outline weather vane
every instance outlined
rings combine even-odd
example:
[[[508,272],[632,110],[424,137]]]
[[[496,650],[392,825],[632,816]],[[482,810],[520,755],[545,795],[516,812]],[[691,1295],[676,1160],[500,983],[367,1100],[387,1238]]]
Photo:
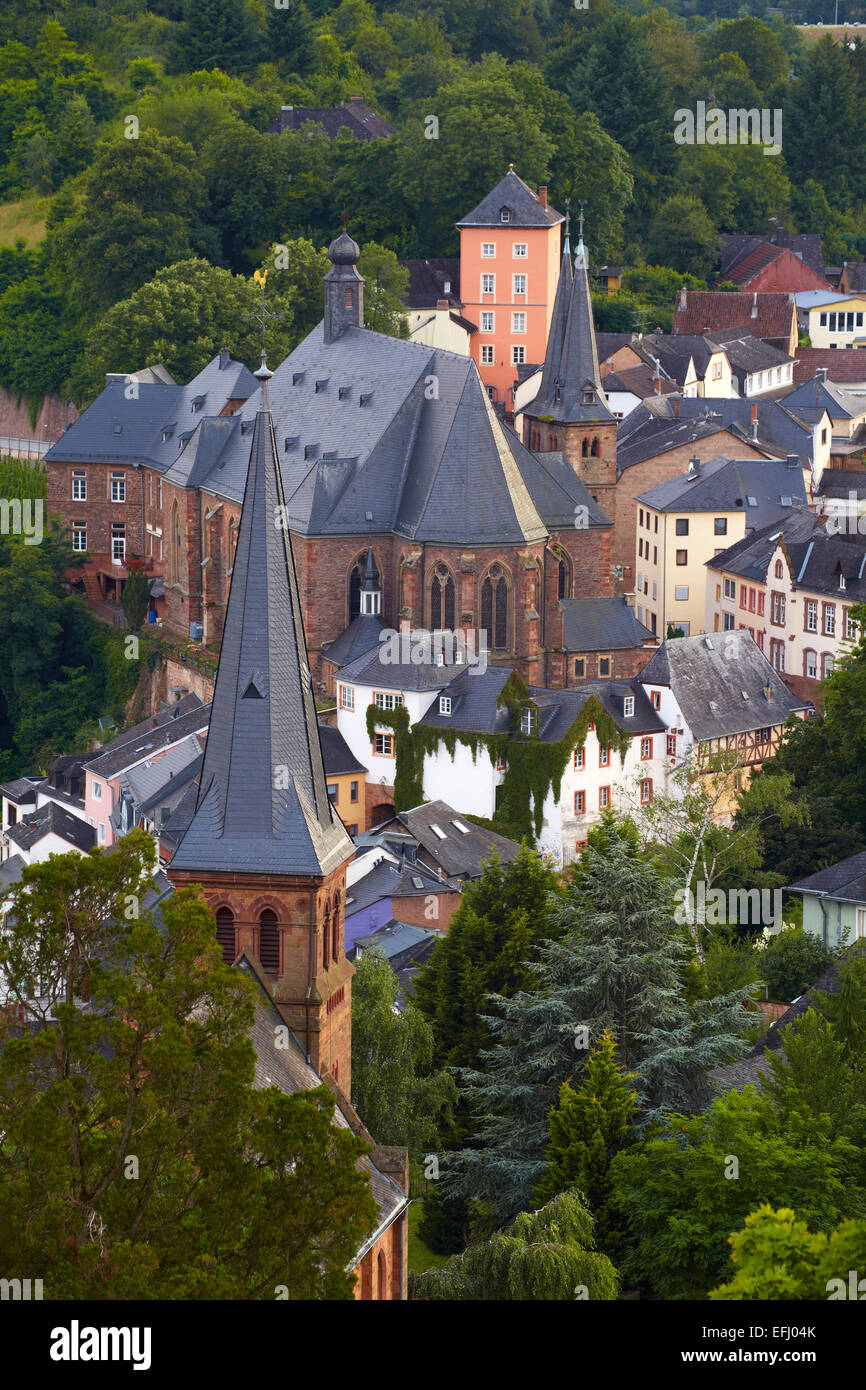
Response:
[[[584,216],[583,210],[586,200],[581,198],[579,201],[580,208],[579,221],[579,239],[583,240]]]
[[[570,221],[570,206],[571,198],[567,196],[564,201],[566,210],[565,219],[565,235],[567,239],[569,237]]]
[[[260,286],[260,304],[257,310],[247,313],[245,317],[259,324],[261,331],[261,355],[262,367],[266,364],[266,331],[268,323],[281,319],[283,315],[267,307],[265,297],[266,281],[269,273],[268,269],[261,270],[257,269],[253,276],[254,282]]]

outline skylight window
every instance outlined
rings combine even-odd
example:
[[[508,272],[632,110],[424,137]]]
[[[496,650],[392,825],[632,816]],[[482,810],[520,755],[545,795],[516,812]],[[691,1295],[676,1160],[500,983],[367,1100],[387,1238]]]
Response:
[[[460,821],[456,819],[452,819],[452,823],[461,833],[466,834],[470,833],[469,827],[468,827]]]
[[[419,876],[416,875],[412,877],[412,882],[416,889],[423,889],[425,885],[423,879]]]
[[[430,828],[435,835],[441,840],[445,840],[447,837],[446,833],[441,830],[442,829],[433,823]]]

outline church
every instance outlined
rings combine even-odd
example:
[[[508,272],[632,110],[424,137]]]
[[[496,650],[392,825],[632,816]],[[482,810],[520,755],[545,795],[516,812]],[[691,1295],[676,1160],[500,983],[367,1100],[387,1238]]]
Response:
[[[566,679],[563,601],[610,598],[614,592],[608,501],[616,432],[599,380],[586,262],[581,242],[573,271],[566,235],[540,394],[525,414],[523,439],[497,413],[471,357],[370,331],[364,325],[364,282],[357,268],[359,247],[345,231],[330,245],[322,321],[278,367],[269,386],[278,462],[314,684],[326,688],[322,654],[360,613],[362,583],[370,549],[380,579],[383,626],[485,632],[491,661],[517,668],[529,684],[562,685]],[[179,634],[214,644],[222,638],[234,568],[250,441],[261,405],[261,388],[225,350],[184,388],[159,369],[113,379],[47,455],[49,507],[69,524],[75,548],[89,553],[81,582],[91,597],[116,599],[131,565],[153,577],[154,613]]]
[[[198,885],[216,920],[216,932],[226,960],[251,975],[260,988],[254,1039],[257,1055],[257,1084],[309,1090],[324,1080],[337,1101],[336,1124],[347,1124],[373,1144],[362,1164],[368,1172],[380,1219],[355,1261],[357,1298],[396,1300],[406,1297],[407,1260],[408,1159],[404,1149],[376,1145],[351,1106],[352,965],[345,952],[346,867],[356,851],[328,796],[296,575],[287,529],[273,525],[285,504],[268,393],[269,372],[263,365],[257,374],[259,408],[254,420],[231,586],[209,728],[194,815],[167,871],[173,887]],[[289,1028],[291,1047],[279,1049],[275,1041],[280,1024]]]

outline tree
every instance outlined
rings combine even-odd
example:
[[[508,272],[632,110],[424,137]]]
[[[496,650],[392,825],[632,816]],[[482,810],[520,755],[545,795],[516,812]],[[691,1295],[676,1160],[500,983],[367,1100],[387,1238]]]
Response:
[[[365,950],[357,966],[352,988],[352,1104],[380,1143],[406,1146],[415,1161],[438,1147],[441,1116],[456,1102],[457,1092],[453,1077],[442,1071],[431,1073],[433,1038],[431,1026],[409,999],[398,1009],[399,982],[387,960],[375,949]]]
[[[286,71],[301,75],[309,73],[315,64],[316,54],[313,19],[303,0],[286,0],[280,9],[273,5],[267,9],[266,30],[267,53],[277,59]]]
[[[758,89],[763,93],[788,73],[788,57],[772,28],[752,16],[720,23],[703,40],[705,62],[709,63],[723,56],[737,55]]]
[[[765,942],[755,943],[760,950],[759,969],[772,998],[788,1001],[795,999],[813,984],[826,970],[836,957],[836,951],[831,947],[825,946],[818,936],[799,927],[786,927]]]
[[[134,633],[141,626],[149,610],[151,582],[142,569],[130,566],[128,576],[124,583],[121,598],[121,605],[129,627]]]
[[[806,1222],[797,1218],[795,1212],[786,1206],[775,1211],[770,1203],[764,1203],[746,1217],[743,1227],[729,1237],[734,1273],[728,1282],[710,1290],[709,1299],[719,1301],[821,1300],[851,1297],[848,1272],[866,1267],[866,1221],[845,1220],[827,1234],[823,1231],[811,1233]],[[863,1297],[856,1289],[853,1297]]]
[[[446,936],[438,942],[416,982],[415,1000],[433,1026],[435,1066],[476,1066],[489,1036],[483,1017],[487,995],[493,993],[506,997],[527,985],[532,977],[531,962],[537,943],[556,932],[550,918],[550,899],[556,888],[556,877],[535,852],[524,846],[511,865],[503,865],[494,855],[479,879],[465,884],[461,902]]]
[[[251,13],[245,0],[184,0],[183,21],[174,36],[173,68],[177,73],[218,68],[230,73],[247,71],[254,67],[258,52],[258,40]]]
[[[573,139],[569,139],[558,161],[563,167],[558,173],[556,185],[559,197],[585,198],[587,213],[586,241],[591,259],[600,265],[622,252],[625,213],[632,202],[634,187],[629,156],[620,144],[604,131],[594,111],[585,111],[576,120]]]
[[[857,96],[856,82],[846,51],[828,35],[810,46],[801,73],[791,86],[784,107],[784,157],[793,185],[802,187],[809,178],[823,185],[831,204],[847,208],[854,197],[862,196],[864,181],[860,155],[863,148],[863,112]]]
[[[701,81],[704,91],[713,98],[710,104],[726,109],[733,107],[753,108],[761,106],[761,94],[751,77],[744,61],[737,53],[723,52],[713,59],[705,62],[701,70]]]
[[[487,1001],[491,1046],[481,1051],[482,1069],[461,1068],[458,1074],[462,1100],[476,1120],[474,1146],[447,1154],[442,1166],[445,1193],[483,1200],[498,1225],[526,1207],[544,1168],[549,1112],[565,1079],[582,1081],[588,1044],[609,1030],[615,1042],[617,1062],[631,1074],[638,1097],[641,1130],[669,1109],[693,1109],[707,1102],[712,1091],[706,1071],[741,1050],[739,1035],[748,1017],[737,994],[711,999],[688,1000],[685,966],[691,952],[670,914],[670,889],[652,864],[641,859],[634,829],[608,823],[582,854],[570,890],[550,913],[559,938],[539,945],[530,983],[507,999],[492,994]],[[451,991],[459,999],[459,981]]]
[[[646,253],[648,260],[705,278],[718,259],[719,238],[703,204],[697,197],[677,193],[662,203],[651,223]]]
[[[94,392],[104,380],[105,371],[134,371],[149,363],[159,361],[179,380],[188,381],[227,344],[238,358],[254,366],[260,356],[260,330],[251,317],[259,302],[259,290],[251,281],[194,257],[158,271],[153,279],[107,311],[89,333],[85,358],[86,388]],[[269,337],[269,351],[273,361],[280,361],[301,338],[293,324],[294,308],[287,294],[269,295],[269,306],[278,316]]]
[[[155,844],[144,832],[133,831],[108,853],[56,856],[25,869],[11,896],[14,921],[0,944],[0,960],[10,996],[39,1027],[5,1043],[0,1058],[0,1261],[14,1278],[39,1268],[52,1298],[273,1298],[280,1286],[294,1299],[353,1297],[353,1277],[347,1266],[377,1217],[368,1179],[358,1161],[368,1146],[333,1121],[334,1103],[325,1087],[290,1095],[254,1087],[254,1053],[250,1039],[256,987],[220,959],[213,915],[190,888],[161,901],[159,925],[145,908],[155,863]]]
[[[661,1299],[703,1298],[728,1272],[728,1237],[761,1202],[792,1207],[811,1228],[829,1230],[843,1218],[863,1215],[865,1194],[855,1181],[860,1153],[848,1139],[835,1135],[829,1116],[794,1115],[785,1124],[772,1103],[748,1085],[741,1094],[732,1090],[712,1103],[707,1112],[688,1118],[675,1114],[668,1117],[660,1135],[613,1158],[612,1173],[618,1206],[633,1243],[622,1263],[623,1274]]]
[[[366,242],[362,248],[358,264],[359,273],[365,278],[364,297],[364,321],[367,328],[394,336],[407,337],[406,307],[401,297],[408,287],[409,271],[400,265],[394,252],[373,242]]]
[[[595,1221],[596,1238],[601,1249],[613,1257],[618,1241],[612,1204],[612,1186],[609,1170],[613,1155],[634,1141],[633,1119],[636,1111],[637,1094],[628,1084],[630,1077],[617,1062],[615,1044],[610,1033],[605,1031],[596,1047],[591,1050],[579,1085],[576,1090],[567,1078],[560,1088],[558,1106],[550,1111],[549,1140],[546,1152],[548,1167],[536,1186],[535,1200],[542,1204],[569,1188],[576,1188],[582,1195]]]
[[[509,1228],[485,1243],[471,1246],[464,1254],[453,1257],[444,1268],[420,1275],[415,1284],[414,1297],[453,1301],[573,1301],[576,1296],[595,1301],[616,1299],[619,1291],[618,1273],[607,1257],[594,1251],[593,1220],[578,1194],[565,1191],[535,1213],[521,1213]]]
[[[69,264],[76,288],[83,301],[98,311],[131,294],[160,268],[189,256],[193,247],[192,229],[204,206],[205,186],[191,147],[173,137],[164,137],[154,130],[142,129],[137,139],[122,139],[101,145],[87,175],[84,199],[77,219],[60,227],[55,238],[56,249]]]

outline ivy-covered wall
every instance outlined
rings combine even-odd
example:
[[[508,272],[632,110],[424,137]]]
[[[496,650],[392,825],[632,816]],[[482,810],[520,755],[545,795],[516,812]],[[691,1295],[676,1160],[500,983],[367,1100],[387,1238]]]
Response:
[[[617,726],[594,695],[587,700],[579,714],[558,741],[542,742],[534,735],[520,733],[520,717],[526,708],[536,708],[519,674],[512,672],[497,701],[510,710],[509,731],[487,734],[410,723],[405,706],[389,712],[369,704],[365,720],[371,740],[377,728],[389,727],[395,734],[395,810],[407,810],[424,802],[423,773],[425,756],[434,755],[443,744],[453,759],[458,744],[470,749],[475,763],[479,748],[485,748],[494,766],[498,759],[507,764],[494,823],[507,824],[512,835],[515,827],[530,840],[536,840],[541,833],[544,802],[551,787],[555,799],[559,799],[562,777],[574,748],[583,747],[590,724],[594,722],[599,742],[615,747],[624,761],[631,737]]]

